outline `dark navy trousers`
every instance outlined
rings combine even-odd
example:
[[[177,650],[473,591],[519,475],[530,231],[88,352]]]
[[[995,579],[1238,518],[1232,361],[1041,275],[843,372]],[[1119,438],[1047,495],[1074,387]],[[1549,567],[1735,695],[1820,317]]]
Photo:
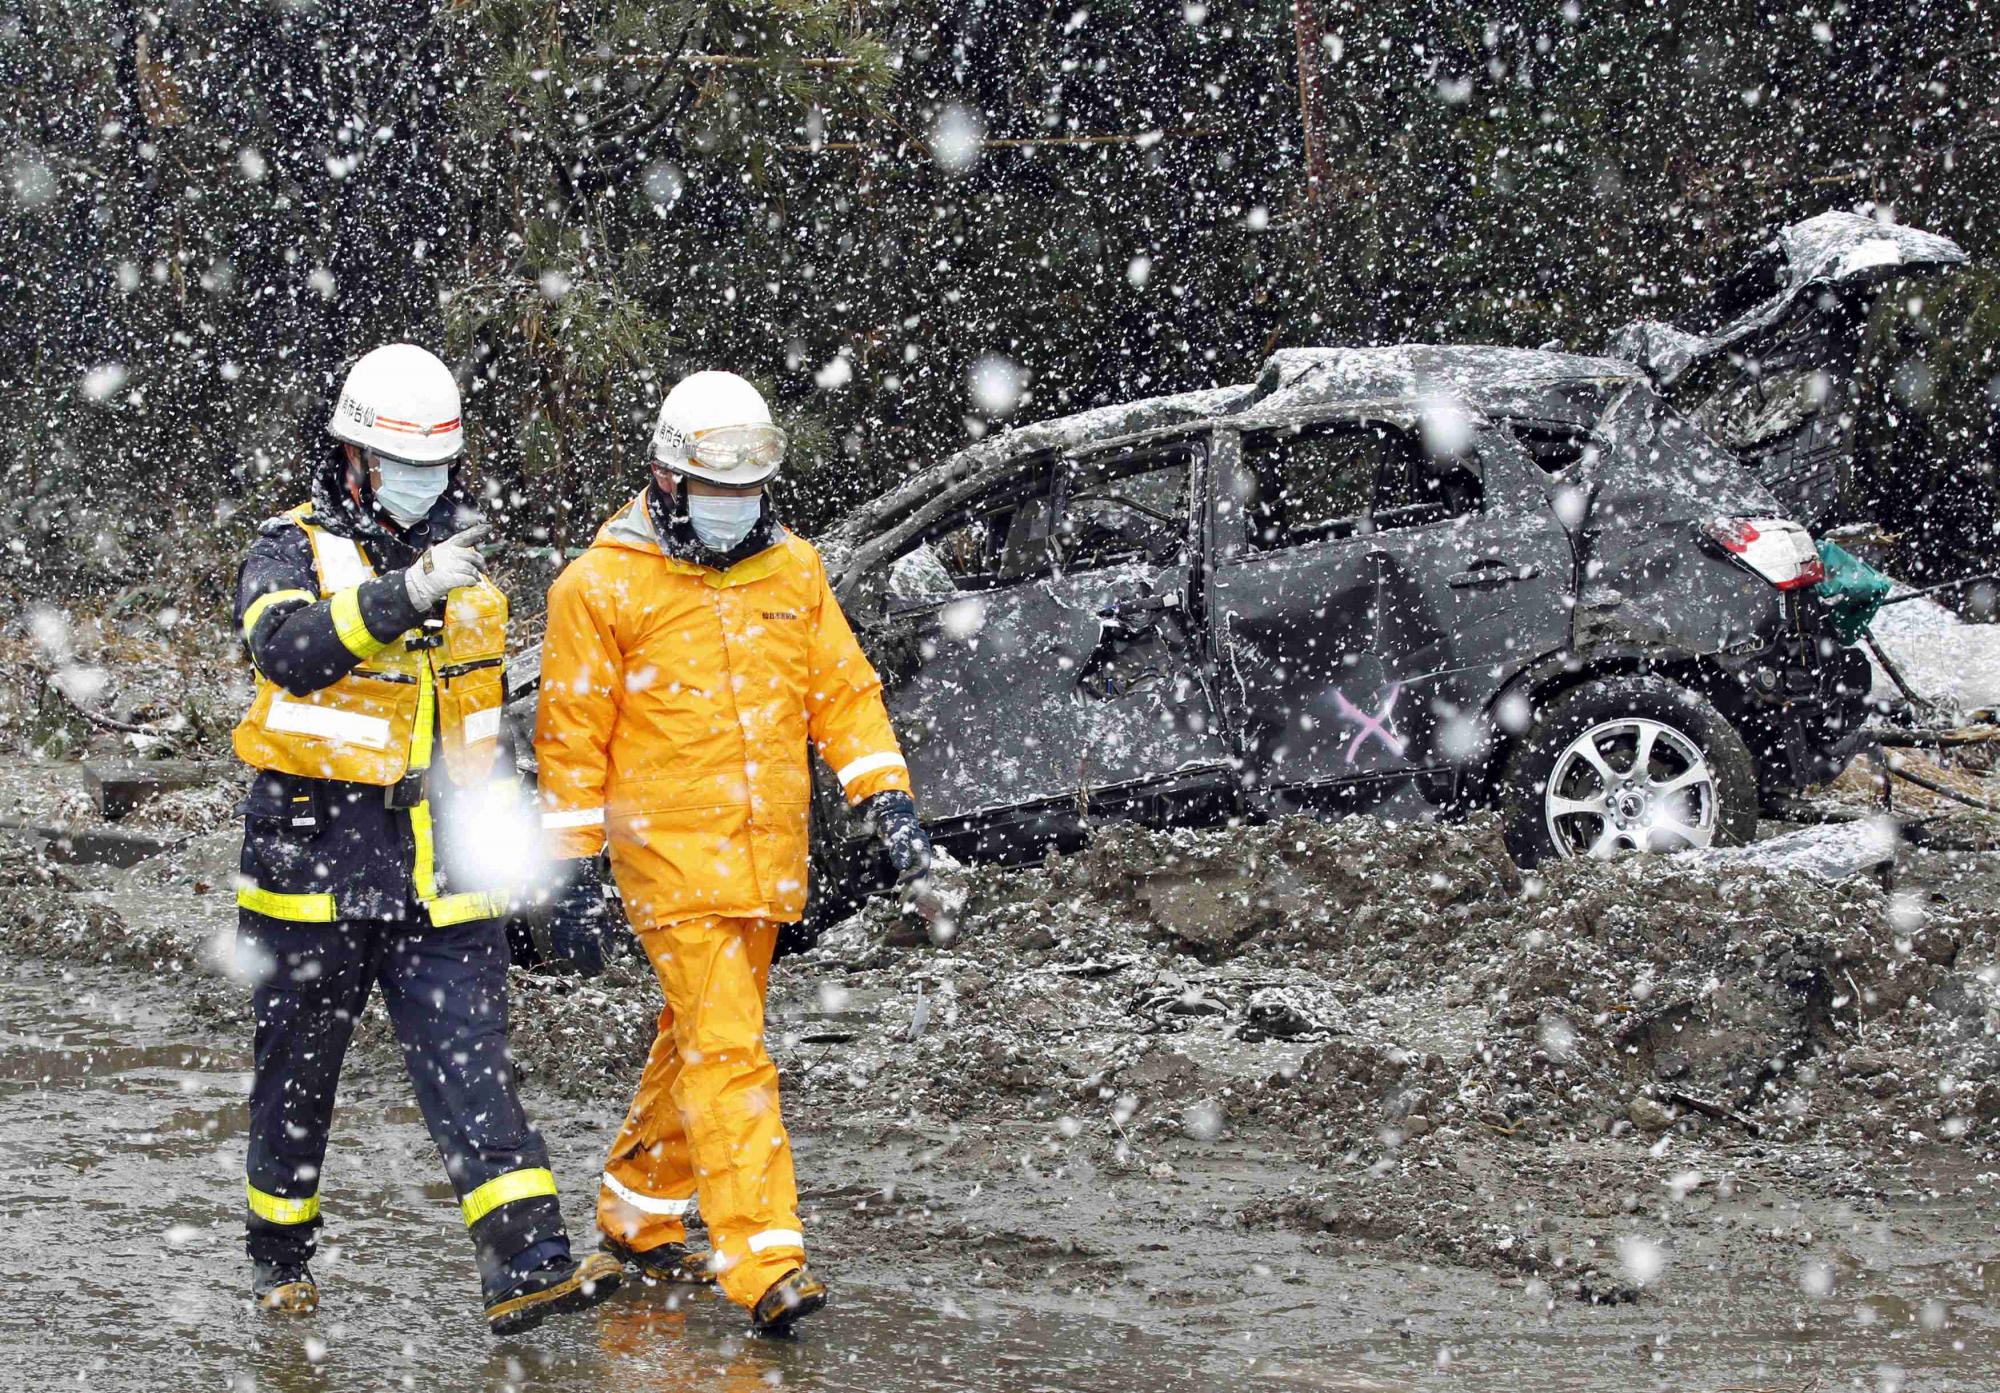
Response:
[[[545,1145],[521,1107],[507,1041],[507,946],[502,926],[493,919],[437,929],[420,922],[366,920],[297,924],[239,909],[238,966],[254,981],[255,1055],[247,1162],[249,1252],[253,1258],[284,1262],[310,1258],[320,1223],[319,1197],[338,1078],[355,1023],[378,982],[424,1118],[462,1205],[488,1297],[504,1291],[520,1274],[567,1255],[568,1246]],[[336,1172],[347,1167],[365,1175],[367,1156],[336,1157]]]

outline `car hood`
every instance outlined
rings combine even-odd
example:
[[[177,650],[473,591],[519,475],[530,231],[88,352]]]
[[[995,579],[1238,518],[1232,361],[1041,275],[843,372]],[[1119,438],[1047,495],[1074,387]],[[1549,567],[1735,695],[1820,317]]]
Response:
[[[1835,210],[1787,227],[1757,253],[1777,260],[1782,269],[1779,288],[1772,295],[1707,334],[1695,333],[1659,321],[1643,320],[1626,325],[1613,335],[1606,350],[1612,355],[1643,367],[1661,387],[1673,384],[1693,364],[1755,336],[1787,319],[1801,299],[1825,287],[1877,285],[1909,269],[1963,264],[1970,258],[1951,238]]]

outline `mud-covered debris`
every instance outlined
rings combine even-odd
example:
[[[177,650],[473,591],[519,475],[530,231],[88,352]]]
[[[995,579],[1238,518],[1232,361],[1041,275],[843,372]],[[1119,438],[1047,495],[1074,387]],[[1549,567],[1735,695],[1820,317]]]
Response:
[[[1306,993],[1281,987],[1266,987],[1255,990],[1246,1004],[1243,1021],[1237,1032],[1238,1038],[1246,1040],[1273,1039],[1310,1039],[1324,1034],[1332,1027],[1314,1015],[1315,1002]]]
[[[1985,861],[1908,848],[1900,890],[1697,856],[1554,864],[1525,877],[1507,857],[1495,820],[1447,825],[1293,821],[1201,832],[1103,828],[1087,850],[1024,871],[944,864],[938,874],[960,926],[951,942],[893,941],[902,917],[891,902],[874,903],[774,973],[766,1027],[795,1130],[977,1138],[1005,1160],[1155,1186],[1202,1171],[1196,1152],[1283,1154],[1296,1191],[1234,1198],[1241,1227],[1278,1226],[1331,1255],[1361,1242],[1410,1261],[1474,1267],[1591,1300],[1625,1299],[1604,1219],[1662,1183],[1654,1148],[1740,1148],[1748,1142],[1791,1167],[1833,1148],[1906,1145],[1912,1132],[1985,1154],[2000,1133],[2000,914]],[[50,867],[34,848],[0,842],[0,907],[16,951],[88,964],[121,964],[186,983],[199,1007],[239,1022],[248,993],[216,972],[214,945],[230,935],[234,831],[222,825],[132,869]],[[661,1010],[657,985],[641,957],[624,955],[595,981],[515,973],[510,1004],[514,1059],[540,1095],[599,1109],[622,1107],[642,1069]],[[1601,1221],[1569,1230],[1495,1203],[1495,1195],[1552,1195]],[[393,1052],[393,1039],[372,1017],[356,1048]]]
[[[100,827],[70,827],[50,826],[25,829],[45,842],[50,859],[70,864],[130,867],[179,846],[181,839],[140,832]]]
[[[1639,1095],[1632,1098],[1627,1107],[1627,1116],[1633,1125],[1643,1132],[1650,1133],[1662,1132],[1674,1124],[1678,1116],[1673,1109],[1651,1097]]]
[[[94,801],[99,816],[116,821],[142,803],[166,793],[218,784],[233,768],[199,761],[162,759],[141,761],[87,761],[83,766],[84,784]]]

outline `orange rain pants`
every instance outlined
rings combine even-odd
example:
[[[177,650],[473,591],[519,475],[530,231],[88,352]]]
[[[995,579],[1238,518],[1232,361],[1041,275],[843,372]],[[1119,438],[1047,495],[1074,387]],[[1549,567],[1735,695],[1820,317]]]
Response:
[[[749,1308],[783,1275],[805,1262],[791,1145],[780,1115],[778,1074],[764,1043],[764,1004],[779,925],[774,920],[703,916],[636,930],[658,977],[665,1003],[638,1091],[609,1154],[599,1194],[598,1225],[605,1234],[640,1252],[686,1239],[685,1218],[697,1197],[720,1266],[719,1285],[729,1298]]]

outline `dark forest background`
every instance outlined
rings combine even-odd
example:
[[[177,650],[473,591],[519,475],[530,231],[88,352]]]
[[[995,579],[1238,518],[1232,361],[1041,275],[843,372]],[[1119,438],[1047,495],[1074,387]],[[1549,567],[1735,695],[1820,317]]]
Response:
[[[574,546],[641,480],[648,422],[667,383],[695,367],[730,366],[760,382],[800,441],[785,487],[785,515],[809,532],[889,482],[996,427],[1143,395],[1248,378],[1276,345],[1447,339],[1594,348],[1629,318],[1675,318],[1777,226],[1832,207],[1872,212],[1957,237],[1981,266],[2000,265],[2000,10],[1974,3],[1444,3],[774,0],[770,3],[275,0],[26,0],[0,9],[0,571],[10,610],[38,595],[214,597],[255,519],[298,500],[328,378],[353,352],[402,336],[440,350],[467,386],[473,474],[515,544]],[[1863,461],[1862,488],[1886,525],[1918,533],[1920,570],[1973,569],[1994,559],[1987,510],[1931,505],[1992,489],[2000,278],[1977,268],[1883,299],[1871,414],[1903,460],[1891,487]]]

